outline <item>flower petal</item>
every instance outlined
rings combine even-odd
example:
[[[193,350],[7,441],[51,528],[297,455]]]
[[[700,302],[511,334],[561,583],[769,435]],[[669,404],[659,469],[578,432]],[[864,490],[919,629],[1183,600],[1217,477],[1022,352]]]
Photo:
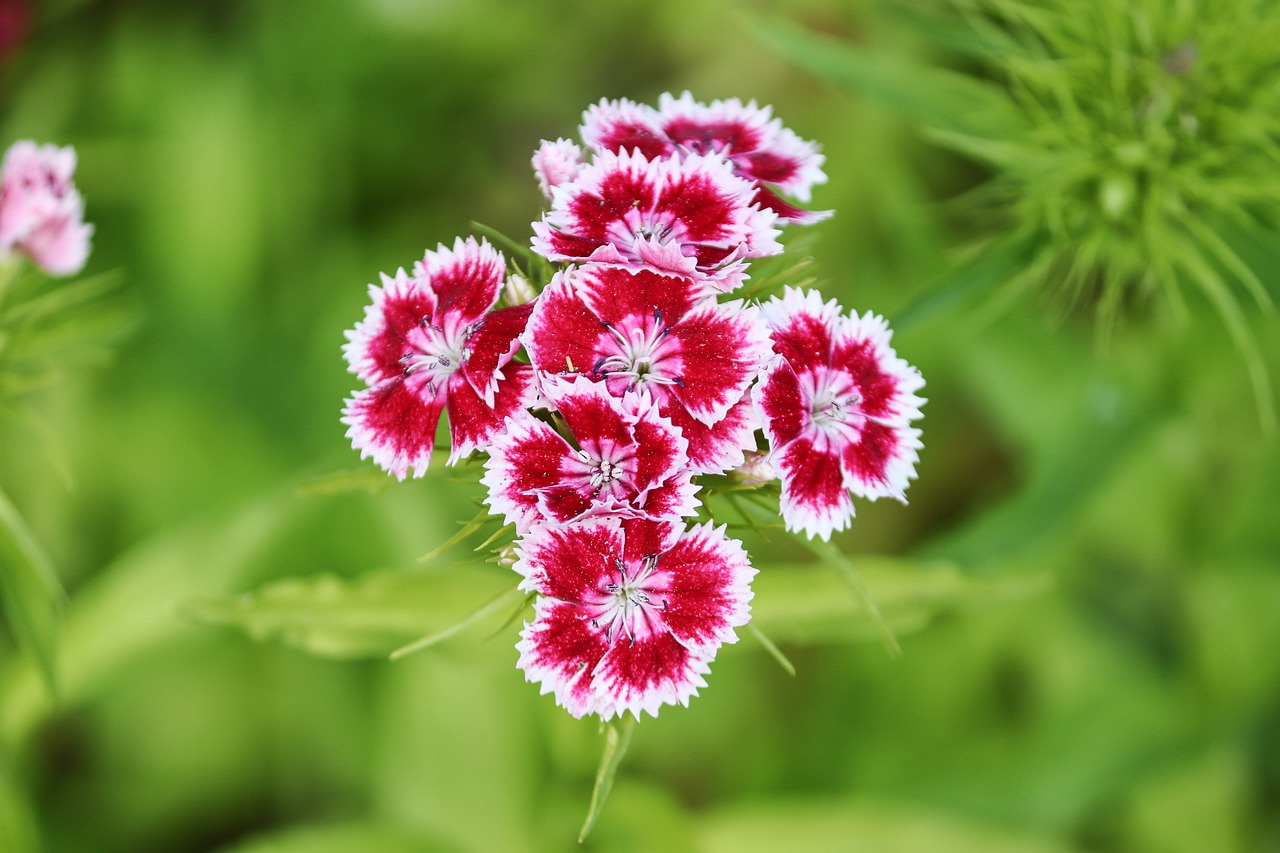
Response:
[[[730,409],[722,419],[709,426],[695,419],[680,404],[672,403],[664,407],[666,414],[688,442],[689,467],[695,473],[718,474],[744,463],[744,451],[756,448],[754,432],[760,424],[748,390]]]
[[[620,521],[612,517],[582,520],[563,525],[543,525],[535,527],[516,547],[517,561],[512,568],[524,578],[519,588],[554,598],[584,605],[597,603],[601,598],[600,590],[613,578],[615,571],[614,559],[622,555],[625,542]]]
[[[435,252],[427,251],[423,259],[414,265],[414,274],[425,288],[429,288],[438,296],[440,317],[436,321],[438,325],[445,325],[444,316],[461,325],[476,321],[486,314],[496,303],[502,287],[505,264],[503,257],[484,240],[478,242],[472,237],[456,239],[452,251],[441,244]]]
[[[578,295],[576,284],[580,276],[574,266],[555,274],[537,301],[521,341],[538,371],[552,374],[590,372],[600,350],[600,339],[609,334],[600,319]]]
[[[802,531],[811,538],[815,536],[828,540],[832,532],[845,529],[854,515],[854,507],[842,472],[840,456],[834,453],[819,451],[808,438],[802,438],[778,450],[775,459],[782,478],[781,509],[786,528],[794,532]]]
[[[668,156],[674,152],[675,146],[662,134],[656,112],[650,107],[624,99],[613,101],[602,99],[599,103],[588,107],[584,114],[584,120],[580,130],[581,136],[587,146],[597,151],[622,152],[634,151],[651,160]]]
[[[578,145],[570,140],[561,138],[553,142],[544,140],[532,158],[532,164],[540,189],[547,198],[551,199],[553,188],[574,179],[584,164],[583,152]]]
[[[819,211],[809,211],[793,205],[763,184],[758,184],[752,202],[763,209],[772,211],[776,216],[779,224],[790,225],[810,225],[828,219],[835,213],[831,210]]]
[[[713,655],[695,652],[683,645],[670,633],[664,632],[637,638],[633,641],[619,640],[609,647],[593,673],[598,691],[608,698],[608,710],[600,714],[603,719],[629,712],[637,718],[644,712],[656,717],[661,706],[665,704],[687,705],[690,698],[706,685],[704,677],[709,671],[709,663]]]
[[[763,427],[772,447],[780,448],[796,440],[805,428],[807,417],[805,400],[796,373],[785,359],[779,357],[769,367],[755,389],[755,402],[763,421]]]
[[[663,616],[667,628],[686,648],[713,649],[721,644],[736,642],[735,628],[746,624],[750,617],[751,581],[756,573],[741,543],[726,536],[724,527],[714,528],[709,522],[689,529],[668,549],[661,554],[656,562],[655,575],[662,578],[664,584],[650,588],[663,593],[667,606]]]
[[[540,693],[554,693],[557,702],[576,718],[592,713],[612,713],[607,700],[602,703],[593,675],[609,646],[602,633],[592,628],[588,620],[582,618],[581,609],[570,602],[541,598],[536,602],[534,622],[525,624],[516,647],[520,654],[517,665],[524,672],[527,681],[540,684]]]
[[[892,497],[906,503],[905,491],[910,480],[914,479],[920,441],[920,431],[903,426],[895,426],[869,420],[861,428],[858,442],[847,444],[841,455],[841,463],[846,485],[853,493],[865,498]]]
[[[506,422],[506,430],[495,438],[489,449],[489,457],[481,483],[489,490],[486,502],[493,513],[503,516],[505,523],[514,524],[521,535],[546,516],[539,509],[539,491],[559,483],[564,459],[572,450],[564,439],[549,425],[525,412],[521,412]]]
[[[492,406],[502,368],[506,366],[520,346],[519,337],[523,332],[533,311],[533,304],[529,303],[492,311],[483,318],[467,340],[468,353],[463,369],[470,384],[487,403]]]
[[[495,436],[501,432],[507,419],[528,405],[532,390],[533,370],[527,365],[510,362],[499,373],[493,405],[488,405],[468,382],[455,375],[449,383],[447,395],[451,448],[448,464],[452,464],[476,450],[486,450]]]
[[[436,294],[411,277],[401,268],[392,277],[380,273],[382,286],[369,285],[370,304],[366,306],[364,318],[354,329],[346,332],[347,342],[342,348],[351,371],[370,385],[402,376],[404,367],[400,359],[408,348],[407,339],[425,318],[433,317],[437,308]]]
[[[443,394],[432,397],[423,397],[411,390],[404,381],[396,378],[357,393],[349,400],[343,411],[342,422],[349,425],[346,435],[361,453],[361,458],[370,457],[382,468],[402,481],[411,467],[416,478],[422,476],[429,465],[437,426],[444,403]]]
[[[757,375],[770,348],[769,334],[755,309],[735,301],[723,304],[708,303],[673,322],[670,335],[681,344],[682,371],[678,374],[682,382],[670,392],[688,411],[691,416],[706,425],[712,425],[724,418],[730,408],[741,399],[746,388]]]
[[[833,339],[839,319],[840,307],[834,299],[823,303],[821,294],[815,290],[804,291],[787,286],[782,297],[776,297],[761,305],[760,309],[770,329],[773,349],[787,361],[798,374],[810,369],[829,366]]]
[[[919,372],[899,357],[890,345],[891,332],[885,319],[868,312],[861,317],[855,316],[844,319],[838,326],[829,365],[851,376],[861,395],[860,410],[873,418],[898,424],[904,424],[921,416],[920,407],[924,401],[915,394],[925,383]]]

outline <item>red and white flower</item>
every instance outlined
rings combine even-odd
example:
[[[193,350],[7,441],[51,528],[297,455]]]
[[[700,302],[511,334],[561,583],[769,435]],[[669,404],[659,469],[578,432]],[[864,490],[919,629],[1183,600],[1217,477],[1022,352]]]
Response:
[[[783,296],[762,305],[776,355],[754,392],[772,450],[771,458],[782,476],[781,509],[788,529],[827,539],[833,531],[846,528],[854,513],[851,494],[874,499],[885,495],[904,501],[908,481],[914,478],[921,433],[909,424],[919,418],[923,400],[915,394],[924,384],[919,372],[898,357],[890,345],[891,332],[883,318],[872,314],[845,316],[834,299],[824,304],[818,292],[787,288]]]
[[[370,286],[371,303],[362,322],[346,334],[349,341],[343,348],[351,370],[370,386],[348,400],[342,417],[354,446],[400,480],[411,470],[420,477],[429,465],[441,412],[448,408],[451,443],[450,464],[476,449],[484,449],[509,417],[525,406],[531,389],[531,368],[511,361],[533,306],[523,304],[491,312],[503,283],[504,258],[486,242],[457,239],[452,250],[441,246],[415,265],[412,278],[399,269],[394,277],[382,275],[382,287]]]
[[[753,205],[754,186],[733,174],[730,164],[718,156],[691,155],[649,160],[638,153],[616,153],[604,151],[580,171],[576,179],[552,189],[552,205],[541,221],[534,221],[533,250],[553,261],[591,261],[648,266],[704,280],[723,293],[738,287],[745,277],[745,259],[780,253],[774,214]]]
[[[595,712],[605,720],[624,713],[656,715],[663,704],[686,704],[701,686],[720,645],[737,641],[734,629],[749,621],[750,582],[756,573],[740,543],[708,524],[686,529],[682,524],[644,519],[591,518],[564,525],[540,525],[518,545],[515,570],[524,576],[520,588],[537,593],[534,620],[521,631],[519,669],[577,718]]]
[[[816,144],[803,140],[772,117],[770,107],[758,107],[754,101],[744,104],[737,98],[705,104],[695,101],[687,90],[678,99],[664,92],[656,110],[624,99],[615,101],[603,100],[586,111],[581,133],[589,148],[606,151],[638,151],[649,160],[682,153],[715,154],[728,158],[736,174],[752,181],[757,189],[753,201],[777,214],[780,223],[809,224],[830,217],[831,211],[805,211],[784,200],[777,193],[789,194],[804,202],[809,201],[812,186],[827,180],[822,168],[824,158]]]
[[[561,138],[553,142],[544,140],[533,156],[532,165],[541,190],[549,200],[552,196],[553,188],[575,179],[585,163],[581,148],[571,140]]]
[[[566,522],[580,517],[607,514],[669,519],[693,514],[699,504],[687,465],[686,441],[668,419],[661,416],[648,393],[642,388],[614,398],[602,382],[594,382],[581,375],[568,378],[544,377],[540,384],[544,399],[562,417],[576,445],[576,449],[550,425],[525,411],[507,422],[507,431],[494,439],[482,483],[489,489],[488,506],[523,534],[540,521]]]
[[[27,255],[37,266],[54,275],[70,275],[82,269],[88,257],[92,226],[83,222],[83,201],[72,182],[77,157],[72,147],[40,146],[30,141],[21,141],[12,145],[5,155],[0,174],[0,254],[15,252]]]
[[[557,272],[539,299],[522,341],[540,374],[583,374],[605,382],[612,395],[643,388],[657,402],[660,413],[680,429],[688,443],[689,462],[695,472],[718,472],[741,463],[743,449],[754,447],[755,419],[747,392],[769,352],[768,333],[756,309],[737,301],[720,304],[705,296],[697,280],[649,269],[589,263]]]

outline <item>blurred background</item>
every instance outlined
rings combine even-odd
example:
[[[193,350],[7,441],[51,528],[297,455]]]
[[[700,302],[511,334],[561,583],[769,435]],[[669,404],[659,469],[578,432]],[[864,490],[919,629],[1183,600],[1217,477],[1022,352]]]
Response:
[[[570,850],[586,810],[603,740],[594,721],[572,719],[514,669],[517,626],[497,617],[394,664],[385,651],[463,617],[509,583],[504,569],[485,563],[417,562],[473,516],[479,470],[463,466],[400,485],[360,464],[337,423],[343,398],[357,386],[341,359],[342,333],[362,317],[368,283],[482,223],[525,243],[543,204],[528,163],[540,140],[575,136],[584,107],[607,96],[654,102],[662,91],[769,103],[790,129],[823,145],[829,178],[810,205],[837,215],[787,239],[827,297],[891,318],[898,352],[927,377],[923,453],[908,505],[860,502],[852,529],[837,537],[902,645],[896,658],[841,577],[780,530],[744,534],[760,571],[756,622],[796,665],[790,677],[752,636],[721,650],[702,696],[639,725],[588,851],[1280,851],[1280,469],[1237,340],[1194,288],[1179,319],[1145,303],[1123,314],[1103,347],[1089,306],[1067,307],[1033,287],[1005,299],[972,298],[960,270],[1002,226],[971,215],[963,200],[993,177],[992,166],[942,147],[874,84],[907,67],[990,75],[981,61],[889,4],[846,2],[388,0],[291,2],[122,0],[2,0],[0,10],[0,143],[26,138],[75,146],[95,245],[86,273],[115,283],[84,319],[114,317],[108,342],[62,368],[54,386],[23,397],[0,423],[0,482],[50,556],[67,591],[54,701],[9,632],[0,632],[0,850],[58,853]],[[860,75],[823,74],[769,39],[783,21],[864,50]],[[1241,299],[1258,360],[1280,376],[1276,318]],[[1258,241],[1247,259],[1264,289],[1280,296],[1280,253]],[[1256,85],[1276,87],[1275,56]]]

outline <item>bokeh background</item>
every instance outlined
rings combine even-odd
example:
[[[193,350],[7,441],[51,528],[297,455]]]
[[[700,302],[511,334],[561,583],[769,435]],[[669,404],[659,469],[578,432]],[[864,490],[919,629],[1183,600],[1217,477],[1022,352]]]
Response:
[[[490,563],[417,562],[474,514],[476,468],[437,472],[403,485],[364,475],[337,417],[353,385],[338,348],[364,309],[367,283],[483,222],[524,242],[543,205],[528,163],[540,139],[575,135],[583,107],[606,96],[654,102],[663,90],[770,103],[791,129],[822,144],[830,178],[813,205],[838,211],[789,250],[830,298],[895,319],[949,281],[961,249],[982,234],[957,199],[989,177],[980,165],[932,144],[908,115],[804,69],[769,46],[758,23],[783,19],[911,64],[967,66],[888,5],[868,2],[621,2],[128,0],[0,2],[0,143],[23,138],[74,145],[95,240],[87,275],[117,276],[98,307],[115,321],[110,346],[68,364],[53,387],[9,407],[0,429],[0,481],[52,557],[68,593],[54,702],[8,632],[0,633],[0,849],[14,853],[548,851],[573,848],[603,743],[596,723],[571,719],[515,670],[515,627],[495,618],[395,664],[376,653],[463,617],[508,582]],[[1180,324],[1150,310],[1132,312],[1100,348],[1091,313],[1032,294],[948,304],[899,327],[894,344],[927,378],[923,450],[910,504],[866,503],[838,544],[860,570],[903,650],[894,658],[840,576],[778,530],[747,534],[761,574],[757,619],[797,668],[790,677],[752,636],[721,650],[703,696],[639,724],[608,804],[583,849],[606,851],[1259,851],[1280,849],[1280,471],[1237,349],[1210,307],[1194,299]],[[1280,373],[1275,316],[1247,312],[1272,378]],[[1276,297],[1278,257],[1261,253],[1254,268]],[[417,584],[430,571],[459,580],[446,588]],[[239,598],[266,586],[280,598]]]

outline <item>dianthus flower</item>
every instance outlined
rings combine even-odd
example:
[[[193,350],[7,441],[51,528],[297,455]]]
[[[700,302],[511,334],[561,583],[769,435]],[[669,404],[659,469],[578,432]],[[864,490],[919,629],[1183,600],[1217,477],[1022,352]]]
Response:
[[[503,283],[504,260],[487,242],[457,239],[452,250],[441,246],[415,265],[412,278],[400,268],[394,277],[382,275],[382,287],[370,286],[371,303],[362,322],[348,334],[344,351],[351,370],[370,386],[349,399],[342,415],[355,448],[401,480],[411,468],[418,477],[428,468],[441,411],[448,408],[451,443],[450,464],[476,449],[484,449],[506,419],[524,407],[531,387],[531,368],[511,361],[533,306],[525,304],[492,311]]]
[[[699,504],[687,465],[686,441],[668,419],[662,417],[647,391],[638,389],[615,398],[603,384],[579,375],[570,377],[543,377],[539,386],[544,399],[567,425],[576,447],[545,422],[524,411],[507,422],[507,430],[494,439],[482,482],[489,490],[488,504],[495,514],[501,514],[523,534],[539,521],[565,522],[579,517],[608,514],[670,519],[693,514]]]
[[[683,153],[716,154],[729,159],[736,174],[753,182],[755,193],[752,200],[761,207],[775,212],[781,224],[808,224],[828,218],[831,211],[807,211],[790,204],[777,194],[785,193],[807,203],[813,184],[825,182],[826,176],[821,167],[824,159],[816,144],[803,140],[772,116],[770,107],[759,108],[753,100],[745,105],[737,98],[705,104],[695,101],[687,90],[678,99],[665,92],[660,96],[658,110],[623,99],[614,101],[604,100],[586,110],[581,135],[588,147],[598,151],[637,151],[652,160]]]
[[[77,155],[71,147],[39,146],[30,141],[19,141],[10,147],[0,168],[0,254],[16,252],[26,255],[38,266],[53,275],[70,275],[82,269],[87,259],[92,226],[83,223],[83,200],[72,184]]]
[[[704,295],[697,280],[649,269],[586,263],[557,273],[539,299],[522,341],[534,366],[543,374],[582,374],[603,381],[614,396],[643,387],[657,403],[660,413],[680,429],[688,444],[690,467],[696,472],[719,472],[741,463],[743,450],[754,446],[755,421],[747,390],[769,352],[768,333],[756,309],[737,301],[719,304]]]
[[[544,140],[532,158],[532,164],[540,189],[549,200],[552,196],[554,188],[575,179],[585,164],[581,148],[571,140],[561,138],[553,142]]]
[[[788,529],[828,539],[832,531],[844,529],[855,512],[850,493],[873,499],[886,495],[905,501],[905,490],[918,462],[919,430],[910,427],[924,401],[915,394],[924,384],[920,374],[894,353],[886,321],[872,314],[845,316],[834,299],[824,304],[818,292],[787,288],[782,296],[762,305],[776,355],[755,390],[756,400],[782,483],[781,510]]]
[[[648,266],[700,279],[724,293],[742,284],[747,259],[780,253],[774,213],[753,205],[753,184],[734,175],[728,162],[717,156],[687,155],[650,160],[638,153],[603,152],[583,167],[574,180],[552,188],[552,207],[534,226],[533,250],[552,261],[591,261]]]
[[[749,621],[750,581],[755,574],[742,545],[708,523],[687,529],[683,524],[642,519],[592,518],[563,525],[540,525],[518,545],[515,570],[522,575],[521,589],[537,593],[534,618],[521,632],[518,666],[575,717],[597,712],[603,720],[629,712],[639,719],[642,711],[656,716],[662,704],[686,704],[701,686],[720,645],[737,641],[734,629]]]

